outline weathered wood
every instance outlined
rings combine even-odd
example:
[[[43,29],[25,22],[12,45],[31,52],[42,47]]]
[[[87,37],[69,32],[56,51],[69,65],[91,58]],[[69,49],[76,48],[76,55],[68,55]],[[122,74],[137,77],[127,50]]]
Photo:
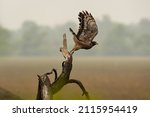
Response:
[[[38,90],[36,99],[39,100],[53,99],[53,93],[52,95],[51,85],[52,85],[49,77],[47,76],[53,73],[54,71],[55,75],[55,81],[57,78],[57,74],[56,69],[52,69],[52,71],[44,74],[40,76],[41,75],[37,75],[38,77]]]
[[[38,77],[39,82],[38,83],[38,87],[37,100],[44,100],[53,99],[53,94],[52,94],[50,90],[49,92],[50,86],[51,88],[51,83],[48,77],[46,76],[48,75],[42,76],[37,75]]]
[[[90,98],[87,91],[86,90],[83,85],[79,80],[71,79],[70,79],[67,84],[71,83],[75,83],[76,84],[80,87],[83,92],[82,96],[83,95],[87,96],[86,97],[86,99],[90,99]]]
[[[43,77],[39,76],[38,76],[40,80],[39,81],[39,85],[38,90],[37,99],[52,99],[53,95],[55,94],[66,85],[70,83],[74,83],[78,84],[78,85],[81,89],[83,92],[84,95],[85,93],[86,99],[89,99],[89,96],[83,85],[80,81],[74,79],[70,79],[70,75],[72,68],[72,63],[73,59],[72,54],[70,54],[67,48],[67,43],[66,34],[64,34],[63,37],[63,47],[59,49],[62,53],[65,59],[66,60],[62,62],[62,70],[61,74],[60,74],[57,79],[57,73],[55,69],[51,70],[55,73],[55,80],[52,84],[50,81],[49,76],[48,78],[47,74],[51,74],[52,72],[44,74]],[[43,95],[44,93],[44,97]],[[47,83],[48,82],[50,83]],[[47,92],[49,93],[46,93]]]

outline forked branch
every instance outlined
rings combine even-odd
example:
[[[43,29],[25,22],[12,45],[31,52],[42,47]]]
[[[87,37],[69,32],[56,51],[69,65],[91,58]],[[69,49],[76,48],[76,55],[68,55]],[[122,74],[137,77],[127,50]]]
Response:
[[[66,85],[71,83],[75,83],[78,84],[78,85],[81,89],[83,91],[83,95],[85,95],[87,100],[88,98],[89,100],[89,96],[88,93],[81,82],[79,80],[71,79],[70,80],[70,75],[72,68],[72,62],[73,58],[69,51],[68,52],[67,43],[66,34],[64,34],[63,37],[63,47],[60,48],[60,52],[61,52],[65,59],[66,60],[62,62],[62,70],[61,74],[57,77],[57,73],[55,69],[52,70],[52,71],[41,76],[37,76],[40,77],[38,78],[43,80],[40,80],[39,80],[38,96],[36,97],[40,97],[42,99],[48,99],[43,96],[43,93],[43,92],[47,92],[48,93],[44,93],[44,94],[49,95],[51,95],[50,99],[52,99],[53,95],[55,94]],[[52,84],[50,81],[50,80],[48,76],[49,75],[54,72],[55,74],[55,80]],[[41,83],[40,81],[41,81],[43,82]],[[45,88],[42,87],[47,87]],[[48,97],[47,95],[46,97]]]

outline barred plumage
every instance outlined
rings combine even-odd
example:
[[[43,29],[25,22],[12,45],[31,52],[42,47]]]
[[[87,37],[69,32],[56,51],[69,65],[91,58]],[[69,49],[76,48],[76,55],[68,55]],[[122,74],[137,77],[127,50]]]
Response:
[[[70,27],[70,30],[72,33],[74,37],[73,40],[74,38],[75,45],[73,49],[71,50],[72,54],[73,52],[79,49],[89,49],[93,47],[93,46],[97,44],[97,42],[93,41],[94,37],[96,36],[98,32],[98,28],[94,18],[91,14],[92,13],[88,13],[87,11],[82,11],[81,13],[80,11],[78,16],[79,22],[79,27],[77,35]]]

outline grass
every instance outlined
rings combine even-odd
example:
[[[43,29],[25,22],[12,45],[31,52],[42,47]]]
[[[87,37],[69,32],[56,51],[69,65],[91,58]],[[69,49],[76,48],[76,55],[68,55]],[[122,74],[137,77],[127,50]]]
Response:
[[[74,58],[73,67],[70,78],[77,79],[81,81],[90,94],[92,99],[146,99],[150,99],[150,58],[148,57],[120,57],[102,57],[100,58]],[[58,74],[61,73],[61,66],[62,58],[58,59],[52,58],[29,58],[23,57],[21,58],[0,58],[0,87],[7,90],[15,95],[19,96],[22,99],[35,99],[37,91],[37,79],[36,74],[42,74],[49,71],[53,68],[57,68]],[[86,99],[82,96],[82,93],[78,86],[74,84],[70,84],[65,86],[61,91],[54,96],[55,99]]]

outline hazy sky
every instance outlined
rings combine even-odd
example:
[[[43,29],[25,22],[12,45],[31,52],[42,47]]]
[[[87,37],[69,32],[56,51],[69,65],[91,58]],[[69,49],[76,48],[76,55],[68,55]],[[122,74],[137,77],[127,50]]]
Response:
[[[101,18],[106,14],[110,16],[112,20],[127,23],[132,23],[137,22],[142,18],[149,18],[150,20],[150,0],[0,0],[0,24],[10,29],[15,29],[19,28],[24,21],[29,20],[34,21],[39,24],[42,25],[54,26],[57,25],[62,24],[70,20],[78,22],[77,16],[79,11],[83,10],[87,10],[93,14],[93,16],[99,19],[103,19]]]

